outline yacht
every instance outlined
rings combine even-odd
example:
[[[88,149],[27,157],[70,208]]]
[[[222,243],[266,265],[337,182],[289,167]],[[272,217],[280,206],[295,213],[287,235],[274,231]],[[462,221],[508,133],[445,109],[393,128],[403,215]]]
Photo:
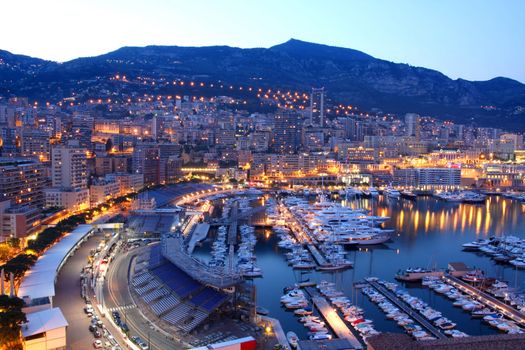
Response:
[[[433,276],[434,277],[440,277],[444,275],[444,272],[421,268],[408,268],[403,271],[400,270],[395,276],[396,279],[404,281],[416,281],[421,280],[425,277]]]
[[[392,198],[398,199],[401,195],[401,194],[399,191],[392,187],[387,187],[384,191],[387,197]]]
[[[379,194],[378,190],[375,187],[371,186],[373,187],[369,187],[368,190],[370,194],[372,197],[376,197],[380,195]]]
[[[296,349],[298,345],[298,338],[297,334],[291,331],[287,332],[286,336],[289,344],[292,349]]]
[[[404,198],[413,200],[417,198],[417,195],[413,192],[409,190],[404,190],[400,192],[400,195]]]

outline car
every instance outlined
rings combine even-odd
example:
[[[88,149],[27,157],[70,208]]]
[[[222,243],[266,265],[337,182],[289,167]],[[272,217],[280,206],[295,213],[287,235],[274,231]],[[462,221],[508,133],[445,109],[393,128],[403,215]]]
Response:
[[[95,349],[99,349],[103,348],[103,344],[102,341],[97,339],[93,342],[93,346]]]
[[[101,338],[102,336],[102,334],[98,329],[94,331],[93,334],[95,338]]]
[[[138,344],[139,341],[141,341],[141,338],[138,336],[131,336],[130,339],[134,342]]]
[[[113,310],[112,315],[114,319],[116,318],[120,318],[120,315],[118,311],[114,311]]]
[[[102,321],[101,320],[97,320],[96,324],[99,328],[103,328],[104,325]]]
[[[127,333],[129,330],[129,328],[125,322],[122,322],[120,326],[123,331],[123,332]]]
[[[94,332],[98,329],[97,328],[95,325],[91,324],[90,323],[89,330],[90,332]]]
[[[142,341],[139,345],[142,350],[149,350],[149,346],[145,343],[143,342]]]
[[[84,311],[86,314],[90,313],[94,313],[92,312],[94,311],[91,305],[86,305],[86,307],[84,307]]]

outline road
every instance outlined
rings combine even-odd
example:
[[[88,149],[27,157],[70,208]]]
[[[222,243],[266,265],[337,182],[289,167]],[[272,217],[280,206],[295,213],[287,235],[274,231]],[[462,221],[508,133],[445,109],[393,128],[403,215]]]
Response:
[[[134,304],[132,297],[129,290],[128,279],[128,271],[132,258],[145,248],[139,248],[126,254],[117,254],[117,258],[110,264],[104,288],[105,304],[108,309],[113,310],[116,308],[120,312],[122,320],[126,322],[130,330],[130,336],[134,335],[138,335],[147,343],[149,338],[150,349],[154,350],[169,349],[182,349],[186,347],[179,342],[171,339],[156,330],[142,315]]]
[[[69,324],[66,334],[67,339],[68,349],[75,350],[77,349],[82,350],[88,348],[87,344],[91,344],[94,340],[93,334],[89,331],[90,320],[84,312],[85,303],[81,295],[80,278],[81,270],[87,263],[87,258],[91,250],[96,248],[103,234],[98,234],[91,237],[85,242],[80,247],[68,260],[59,273],[55,286],[56,294],[53,300],[53,306],[60,308]]]

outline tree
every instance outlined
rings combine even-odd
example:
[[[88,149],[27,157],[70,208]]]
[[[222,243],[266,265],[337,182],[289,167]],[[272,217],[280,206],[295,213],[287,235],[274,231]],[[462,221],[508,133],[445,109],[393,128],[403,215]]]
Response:
[[[5,261],[9,259],[11,257],[12,253],[12,249],[8,244],[4,243],[0,244],[0,261]]]
[[[19,249],[20,247],[20,239],[15,237],[12,237],[7,240],[7,244],[11,247],[15,249]]]
[[[20,328],[22,323],[27,322],[26,315],[22,312],[22,308],[24,305],[24,301],[17,297],[10,297],[6,295],[0,295],[0,339],[1,349],[22,349]]]

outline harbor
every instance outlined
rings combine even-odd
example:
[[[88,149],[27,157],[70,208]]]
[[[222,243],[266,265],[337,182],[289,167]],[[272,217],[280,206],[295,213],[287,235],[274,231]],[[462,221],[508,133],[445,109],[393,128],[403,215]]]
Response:
[[[307,202],[303,199],[290,196],[277,200],[265,194],[264,199],[251,200],[249,210],[246,203],[239,202],[238,217],[243,218],[243,211],[261,212],[259,208],[264,207],[266,219],[259,216],[256,220],[265,224],[254,228],[257,243],[251,248],[257,264],[249,265],[261,270],[261,276],[252,280],[257,292],[257,305],[269,310],[270,316],[280,320],[284,334],[289,331],[295,332],[300,339],[311,339],[310,331],[299,320],[293,309],[284,308],[275,292],[275,288],[286,288],[295,283],[312,280],[318,282],[327,279],[346,295],[357,308],[362,308],[367,319],[373,320],[379,332],[404,332],[399,323],[384,319],[384,314],[366,298],[360,297],[353,287],[354,283],[375,275],[392,282],[402,269],[409,271],[407,281],[401,281],[403,286],[409,286],[409,292],[430,305],[436,313],[440,311],[449,318],[439,321],[445,329],[437,326],[413,309],[398,295],[381,285],[365,282],[368,286],[384,296],[425,331],[427,336],[420,332],[423,338],[445,339],[483,334],[495,334],[500,330],[482,319],[472,318],[451,302],[430,291],[421,281],[427,275],[438,278],[444,274],[450,260],[464,261],[466,266],[475,266],[498,279],[514,281],[517,273],[519,283],[522,272],[502,265],[487,264],[490,260],[463,250],[461,244],[469,241],[469,237],[492,233],[491,213],[487,214],[486,210],[497,210],[505,200],[506,216],[511,209],[517,216],[520,203],[499,197],[488,197],[486,206],[482,207],[471,204],[453,204],[431,197],[419,197],[415,200],[399,196],[357,197],[347,200],[331,200],[319,205],[317,199]],[[338,321],[325,318],[324,310],[334,309],[328,300],[318,294],[309,298],[309,303],[333,334],[333,338],[321,340],[328,335],[320,328],[318,341],[330,344],[330,340],[345,339],[354,345],[366,343],[367,335],[358,334],[351,324],[338,315]],[[367,227],[371,235],[384,229],[391,238],[386,241],[375,244],[341,244],[341,236],[316,230],[312,223],[321,222],[326,220],[324,225],[338,226],[346,220],[345,226]],[[232,211],[237,201],[226,200],[219,227],[219,234],[211,232],[194,253],[198,256],[203,256],[203,248],[212,243],[217,247],[224,231],[225,258],[224,263],[228,267]],[[423,249],[427,237],[440,238],[432,246],[446,245],[453,255],[445,260]],[[327,256],[335,252],[347,261],[352,261],[352,268],[327,270],[321,268],[330,265]],[[452,235],[435,235],[446,230],[462,230],[468,234],[459,241]],[[234,253],[243,241],[244,224],[238,224]],[[308,216],[312,205],[318,205],[316,216]],[[449,325],[461,324],[461,329],[449,329]],[[336,213],[339,207],[335,203],[341,203],[341,209],[344,215]],[[265,271],[281,271],[266,277]],[[239,257],[234,257],[232,266],[236,268]],[[326,250],[326,247],[342,246],[336,250]],[[397,231],[404,226],[406,231]]]
[[[318,296],[314,296],[312,299],[313,303],[318,310],[334,332],[338,338],[343,339],[347,339],[350,343],[354,349],[362,349],[362,346],[358,340],[340,317],[329,304],[325,298]]]
[[[427,330],[434,336],[439,339],[443,339],[447,337],[439,331],[439,329],[430,323],[424,318],[419,314],[411,309],[406,303],[401,300],[394,294],[381,285],[376,281],[372,279],[367,279],[367,281],[372,287],[378,291],[387,298],[393,303],[421,325]]]

